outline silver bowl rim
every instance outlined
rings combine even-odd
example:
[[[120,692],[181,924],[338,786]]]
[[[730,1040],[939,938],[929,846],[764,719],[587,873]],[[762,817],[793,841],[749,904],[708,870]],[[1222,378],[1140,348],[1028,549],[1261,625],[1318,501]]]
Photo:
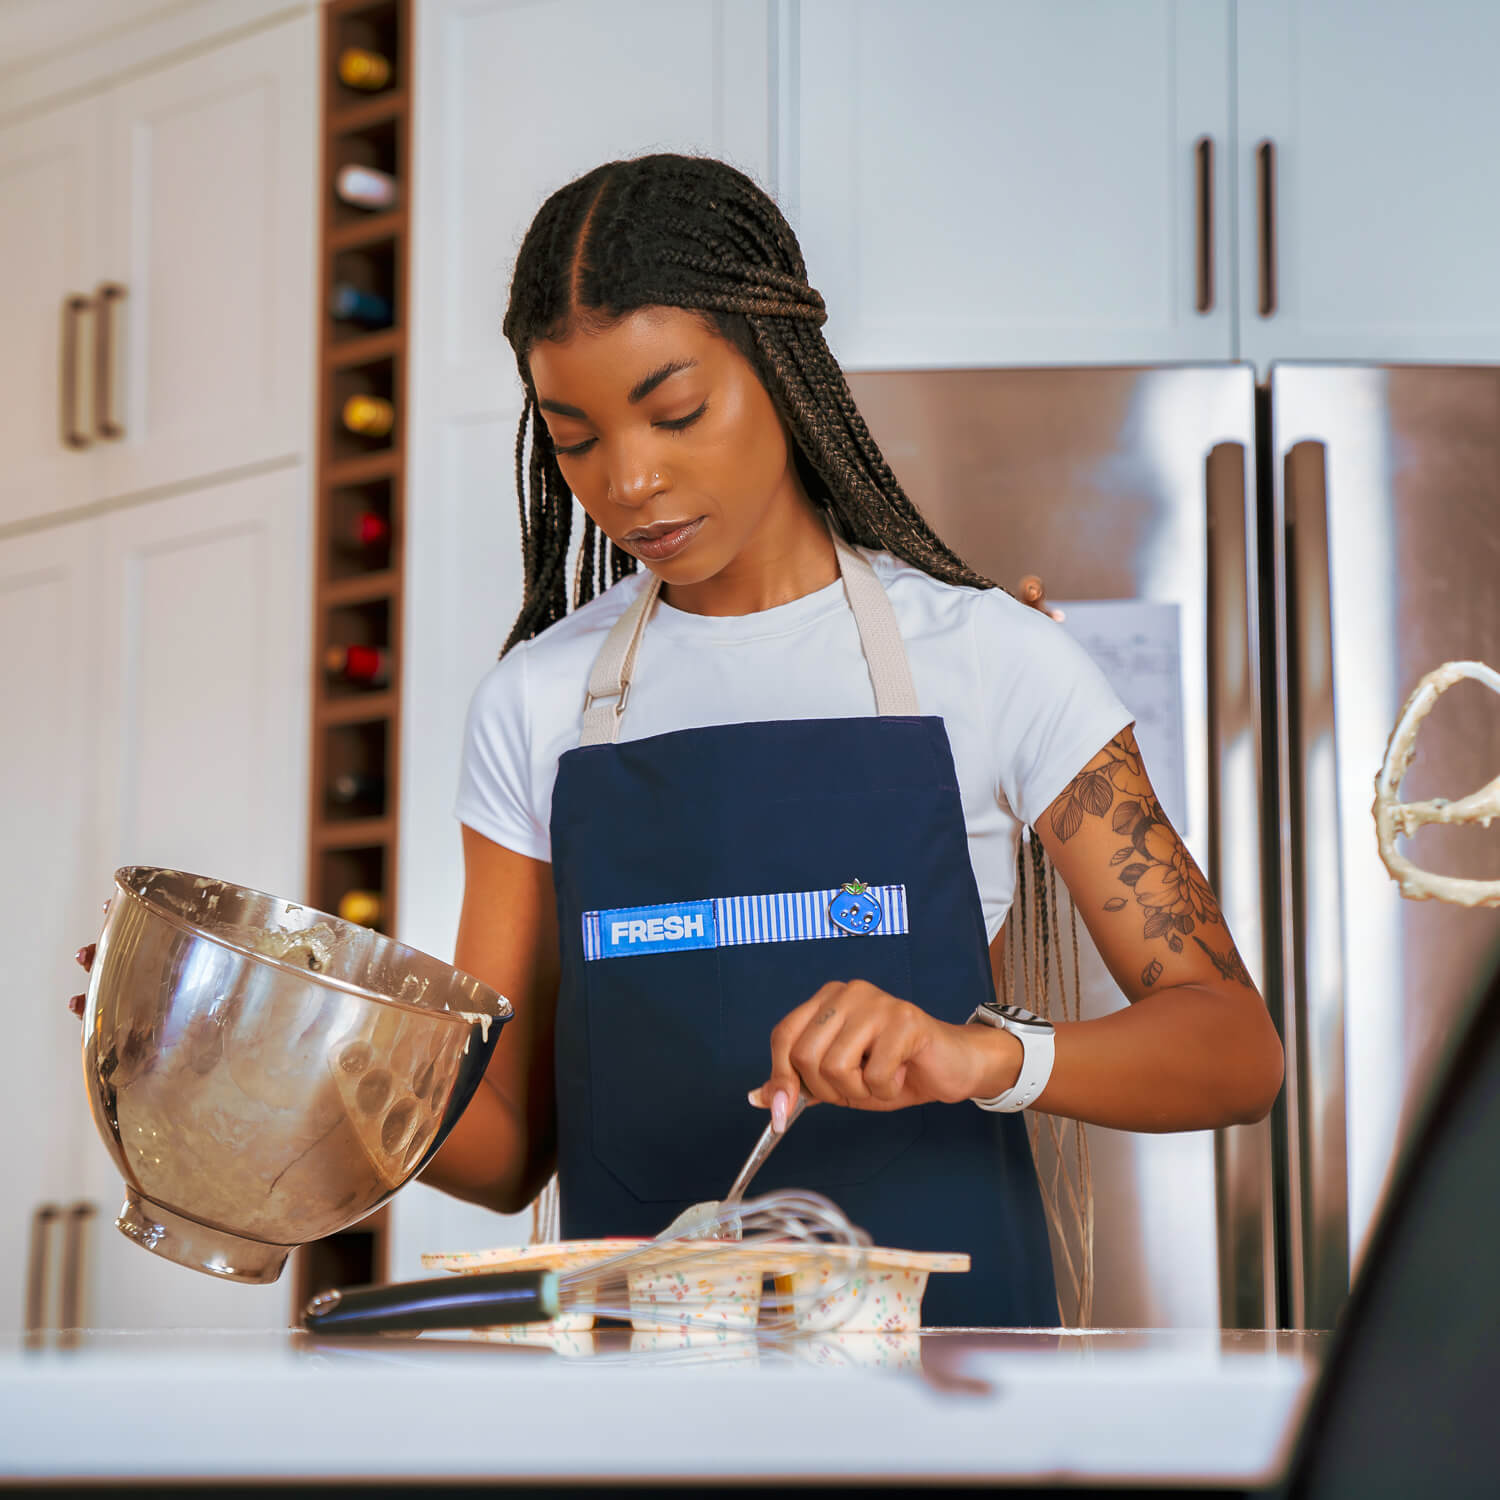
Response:
[[[308,981],[311,973],[271,954],[262,953],[192,923],[179,914],[141,894],[128,882],[131,876],[165,874],[227,886],[270,901],[282,903],[347,926],[345,920],[313,906],[224,880],[164,866],[123,866],[116,869],[114,879],[117,891],[143,906],[153,916],[194,937],[220,946]],[[310,982],[418,1015],[446,1017],[469,1027],[479,1023],[466,1019],[466,1015],[486,1015],[483,1011],[466,1013],[415,1005],[330,974],[317,974]],[[448,964],[450,970],[493,994],[499,1006],[489,1019],[503,1023],[514,1017],[514,1009],[508,998],[478,978]],[[441,961],[392,937],[386,940],[434,962]]]

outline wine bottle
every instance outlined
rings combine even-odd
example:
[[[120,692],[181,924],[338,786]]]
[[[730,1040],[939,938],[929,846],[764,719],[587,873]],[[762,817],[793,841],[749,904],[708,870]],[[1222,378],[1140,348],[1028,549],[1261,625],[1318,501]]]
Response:
[[[325,668],[330,675],[343,681],[373,688],[385,687],[390,681],[390,652],[384,648],[364,645],[332,645],[325,652]]]
[[[344,772],[332,777],[329,784],[329,798],[335,805],[344,806],[379,804],[383,800],[384,778],[377,773],[359,772]]]
[[[383,898],[379,892],[365,889],[351,889],[340,898],[336,914],[343,920],[360,925],[375,927],[382,923],[384,907]]]
[[[367,92],[374,92],[383,89],[390,81],[392,69],[389,59],[378,52],[364,48],[350,46],[341,51],[338,61],[338,76],[345,86]]]
[[[335,181],[336,194],[346,203],[363,209],[380,210],[392,208],[397,200],[397,185],[395,177],[379,169],[351,164],[340,168]]]
[[[337,282],[332,289],[330,299],[330,311],[335,318],[373,328],[389,326],[393,320],[392,302],[380,295],[362,290],[349,282]]]
[[[390,526],[385,517],[377,512],[366,510],[356,515],[352,522],[337,529],[334,536],[335,544],[346,552],[368,554],[388,543],[390,536]]]
[[[342,409],[342,419],[345,427],[351,432],[361,436],[379,438],[387,436],[391,432],[395,418],[394,403],[382,397],[358,394],[350,396],[345,402]]]

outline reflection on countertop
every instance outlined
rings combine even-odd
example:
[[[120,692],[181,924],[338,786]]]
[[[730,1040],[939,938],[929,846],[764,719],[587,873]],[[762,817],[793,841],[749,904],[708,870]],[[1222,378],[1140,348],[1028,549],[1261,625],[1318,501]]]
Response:
[[[1321,1334],[1216,1330],[947,1330],[922,1334],[838,1334],[784,1341],[606,1329],[524,1343],[460,1337],[314,1338],[302,1332],[84,1330],[66,1347],[23,1348],[18,1337],[0,1355],[0,1407],[10,1416],[9,1473],[42,1477],[433,1477],[603,1481],[735,1476],[764,1479],[1116,1479],[1253,1485],[1276,1476],[1329,1337]]]
[[[587,1360],[596,1367],[641,1369],[670,1364],[794,1364],[828,1368],[915,1371],[956,1371],[975,1360],[1009,1355],[1034,1361],[1051,1355],[1075,1362],[1127,1358],[1135,1365],[1165,1361],[1193,1364],[1206,1374],[1237,1367],[1247,1359],[1304,1372],[1319,1362],[1330,1335],[1269,1329],[925,1329],[921,1332],[804,1335],[782,1338],[745,1332],[684,1329],[644,1333],[606,1326],[587,1332],[533,1328],[481,1329],[473,1334],[381,1335],[363,1338],[322,1338],[299,1329],[80,1329],[49,1335],[40,1345],[15,1335],[0,1345],[0,1378],[21,1368],[42,1369],[49,1360],[88,1365],[126,1357],[133,1361],[212,1362],[225,1358],[262,1365],[288,1361],[402,1361],[416,1364],[453,1359],[482,1362],[498,1374],[513,1367],[513,1356],[532,1368],[538,1355]]]

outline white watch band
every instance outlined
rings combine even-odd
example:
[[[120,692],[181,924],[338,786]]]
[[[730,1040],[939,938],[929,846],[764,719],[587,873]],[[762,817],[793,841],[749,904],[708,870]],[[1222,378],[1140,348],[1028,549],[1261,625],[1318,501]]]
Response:
[[[1017,1112],[1026,1108],[1036,1100],[1050,1079],[1055,1057],[1055,1034],[1051,1031],[1042,1032],[1028,1028],[1013,1028],[997,1021],[988,1023],[1008,1031],[1020,1040],[1023,1050],[1022,1064],[1016,1083],[1009,1089],[991,1098],[976,1098],[973,1102],[981,1109],[994,1112]]]

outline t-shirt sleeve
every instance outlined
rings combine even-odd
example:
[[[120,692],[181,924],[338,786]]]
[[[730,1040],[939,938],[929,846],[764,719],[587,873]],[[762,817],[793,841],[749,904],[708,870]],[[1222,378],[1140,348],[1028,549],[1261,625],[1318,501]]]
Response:
[[[550,862],[549,829],[539,820],[533,802],[527,648],[523,642],[490,668],[477,686],[469,705],[455,813],[459,821],[495,842],[531,858]]]
[[[1134,722],[1134,716],[1119,699],[1099,666],[1060,624],[998,590],[987,591],[974,614],[979,675],[995,753],[997,791],[1021,821],[1033,825],[1080,770],[1120,731]]]

